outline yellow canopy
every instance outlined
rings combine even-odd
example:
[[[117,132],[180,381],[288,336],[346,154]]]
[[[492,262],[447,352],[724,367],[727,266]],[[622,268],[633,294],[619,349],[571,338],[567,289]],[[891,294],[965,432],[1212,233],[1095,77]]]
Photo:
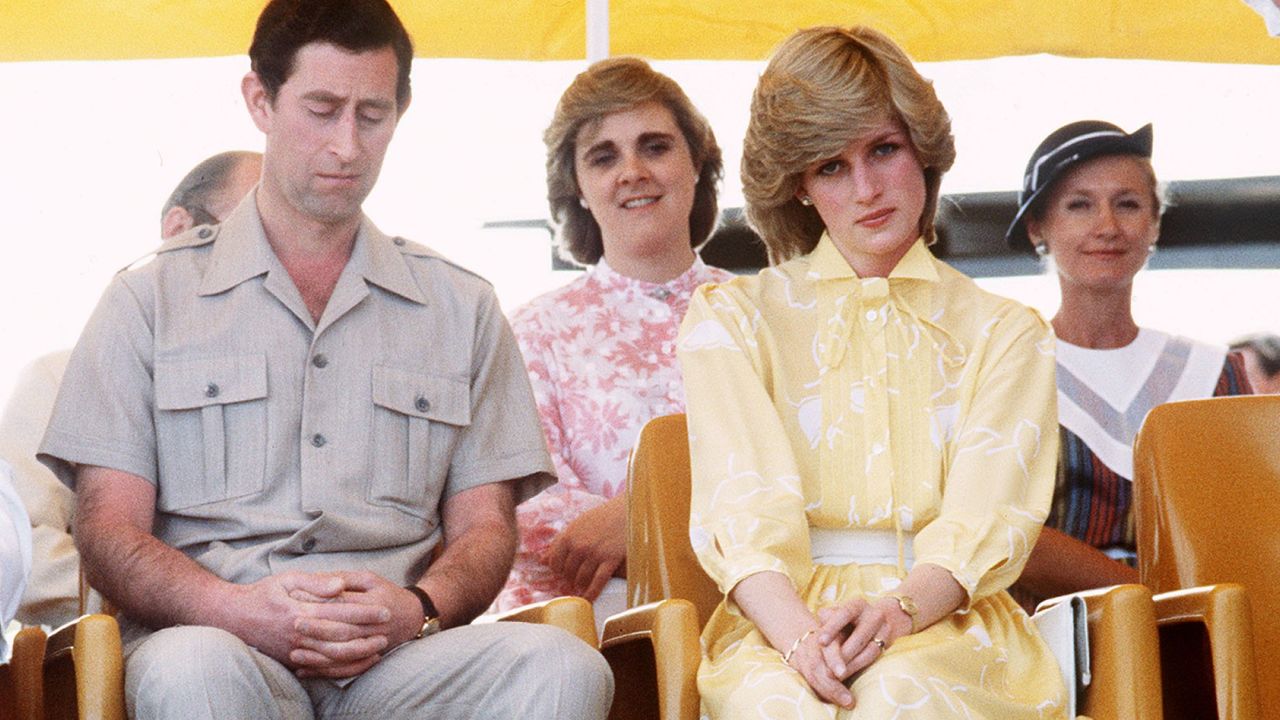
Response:
[[[796,28],[819,24],[870,24],[896,38],[916,60],[935,61],[1046,53],[1077,57],[1141,58],[1229,63],[1280,64],[1280,39],[1268,36],[1262,18],[1241,0],[932,0],[923,3],[898,0],[553,0],[393,0],[415,39],[420,56],[536,60],[582,59],[586,53],[587,1],[607,5],[610,54],[635,54],[657,59],[763,59],[775,44]],[[115,59],[237,55],[246,51],[263,0],[5,0],[0,11],[0,61]]]

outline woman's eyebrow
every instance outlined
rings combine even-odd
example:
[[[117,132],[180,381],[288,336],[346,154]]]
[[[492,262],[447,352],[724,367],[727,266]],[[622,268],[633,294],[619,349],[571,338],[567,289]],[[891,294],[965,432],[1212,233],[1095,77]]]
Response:
[[[671,140],[675,138],[674,134],[662,131],[653,131],[640,134],[636,141],[641,142],[646,142],[652,140],[656,140],[660,139]]]
[[[616,146],[613,140],[606,139],[592,144],[584,148],[581,153],[582,158],[601,151],[614,150]]]

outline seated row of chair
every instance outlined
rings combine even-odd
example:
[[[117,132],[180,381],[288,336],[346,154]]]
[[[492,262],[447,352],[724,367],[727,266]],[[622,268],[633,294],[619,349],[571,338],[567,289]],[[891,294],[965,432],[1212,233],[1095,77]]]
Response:
[[[1135,444],[1135,500],[1142,585],[1121,585],[1080,594],[1087,606],[1092,681],[1081,699],[1080,712],[1096,720],[1218,717],[1227,720],[1280,717],[1280,596],[1268,589],[1280,560],[1280,526],[1275,522],[1280,486],[1280,396],[1247,396],[1169,403],[1151,411]],[[695,676],[700,658],[699,633],[722,595],[698,564],[688,540],[689,457],[685,417],[675,415],[653,419],[642,431],[629,466],[628,591],[630,609],[607,621],[600,646],[618,679],[611,719],[693,720],[699,716]],[[124,718],[123,669],[116,621],[108,615],[89,615],[47,638],[38,628],[24,629],[15,641],[12,662],[0,672],[0,718]],[[580,598],[558,598],[500,618],[556,624],[594,645],[596,640],[590,604]]]

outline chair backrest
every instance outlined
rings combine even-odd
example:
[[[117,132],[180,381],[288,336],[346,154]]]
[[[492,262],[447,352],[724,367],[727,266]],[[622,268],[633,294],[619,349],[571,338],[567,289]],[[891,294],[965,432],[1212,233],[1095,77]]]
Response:
[[[1255,662],[1263,717],[1280,717],[1280,396],[1240,396],[1176,402],[1158,406],[1149,413],[1135,443],[1134,506],[1141,581],[1158,593],[1182,588],[1223,583],[1243,584],[1251,607]]]
[[[667,598],[681,598],[691,601],[697,610],[700,627],[704,626],[723,596],[714,582],[704,573],[693,552],[689,538],[690,494],[691,473],[686,419],[683,414],[656,417],[643,427],[630,457],[628,472],[629,512],[627,551],[628,605],[632,607]]]

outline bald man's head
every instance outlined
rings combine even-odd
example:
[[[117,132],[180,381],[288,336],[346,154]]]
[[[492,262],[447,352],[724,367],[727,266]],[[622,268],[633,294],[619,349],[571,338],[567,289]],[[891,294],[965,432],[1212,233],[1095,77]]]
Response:
[[[217,154],[201,162],[182,179],[166,202],[162,211],[161,235],[166,239],[197,225],[221,222],[257,182],[261,174],[262,155],[256,152],[244,151],[230,151]]]

